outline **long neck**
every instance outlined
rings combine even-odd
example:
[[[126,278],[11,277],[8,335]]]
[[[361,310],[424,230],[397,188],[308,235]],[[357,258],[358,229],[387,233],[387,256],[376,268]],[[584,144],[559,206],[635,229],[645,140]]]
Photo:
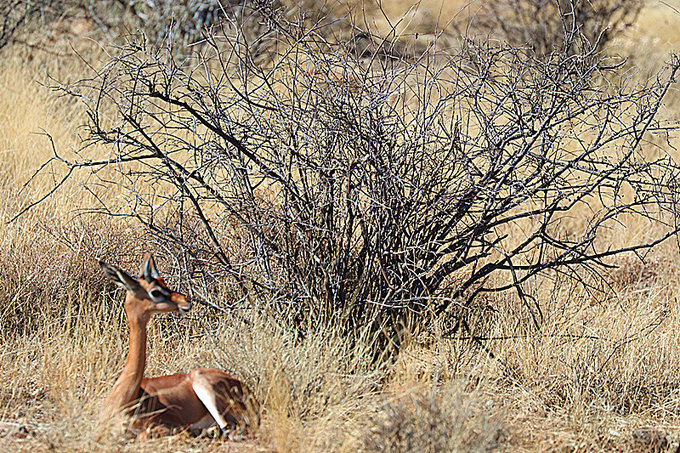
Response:
[[[129,327],[129,349],[127,359],[121,374],[115,383],[113,389],[106,402],[102,414],[102,418],[121,413],[132,405],[137,400],[140,386],[144,374],[146,354],[146,342],[147,338],[146,329],[148,317],[140,316],[128,310],[126,305],[126,311]]]

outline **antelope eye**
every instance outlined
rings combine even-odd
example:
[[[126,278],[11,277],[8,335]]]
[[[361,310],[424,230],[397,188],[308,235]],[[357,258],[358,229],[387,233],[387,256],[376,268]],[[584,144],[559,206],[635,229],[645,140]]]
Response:
[[[150,294],[153,298],[160,299],[165,297],[165,294],[161,291],[157,289],[155,289],[151,291]]]

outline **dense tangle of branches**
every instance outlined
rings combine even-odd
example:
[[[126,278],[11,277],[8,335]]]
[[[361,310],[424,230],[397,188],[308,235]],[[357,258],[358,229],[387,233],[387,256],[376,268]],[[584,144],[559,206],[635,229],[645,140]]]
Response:
[[[535,276],[554,271],[580,278],[607,265],[607,258],[623,252],[642,253],[676,233],[677,163],[658,149],[649,154],[645,146],[650,133],[666,131],[656,117],[680,64],[677,59],[646,85],[622,79],[619,65],[593,47],[574,54],[570,39],[579,39],[572,29],[559,49],[545,56],[513,47],[461,39],[457,52],[442,54],[434,46],[415,59],[397,58],[381,51],[393,42],[385,39],[373,54],[359,53],[349,44],[331,42],[307,24],[287,22],[271,10],[261,13],[276,56],[261,66],[239,38],[238,23],[228,23],[203,35],[207,45],[199,55],[178,61],[164,48],[148,48],[143,38],[120,48],[111,61],[90,78],[60,89],[82,100],[89,114],[87,141],[74,160],[57,155],[42,168],[65,172],[62,181],[83,177],[83,186],[100,196],[102,213],[133,218],[184,257],[186,275],[214,282],[233,281],[234,299],[260,300],[299,321],[333,315],[351,321],[349,325],[382,328],[399,324],[406,316],[442,315],[470,305],[480,294],[505,291],[518,295],[535,327],[541,324],[541,303],[525,287]],[[632,242],[619,249],[598,240],[599,234],[627,218],[641,217],[667,225],[652,241]],[[102,196],[101,187],[110,189],[116,197]],[[103,157],[101,144],[110,151]]]

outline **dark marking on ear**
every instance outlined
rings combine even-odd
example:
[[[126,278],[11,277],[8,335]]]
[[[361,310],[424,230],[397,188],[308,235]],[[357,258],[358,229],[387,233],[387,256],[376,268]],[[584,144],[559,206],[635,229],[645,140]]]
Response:
[[[112,280],[117,283],[118,283],[119,279],[119,277],[116,271],[117,269],[113,266],[110,265],[106,263],[102,260],[99,260],[99,262],[100,266],[105,274]]]
[[[148,283],[152,283],[155,279],[161,277],[156,267],[154,258],[151,253],[148,252],[144,254],[145,259],[140,270],[140,278],[144,278]]]
[[[134,292],[139,289],[139,283],[132,277],[124,271],[116,267],[117,266],[110,265],[99,259],[99,264],[106,275],[116,284],[120,286],[129,291]]]

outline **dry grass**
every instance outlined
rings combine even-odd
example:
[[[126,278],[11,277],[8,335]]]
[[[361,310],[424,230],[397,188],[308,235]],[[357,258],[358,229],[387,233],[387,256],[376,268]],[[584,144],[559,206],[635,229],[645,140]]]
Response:
[[[221,367],[247,382],[264,406],[263,425],[255,438],[241,443],[177,435],[140,444],[132,440],[106,437],[97,441],[96,414],[123,363],[128,340],[120,293],[112,293],[94,259],[96,255],[113,256],[131,268],[147,245],[134,227],[93,216],[74,217],[73,210],[93,203],[76,185],[12,223],[6,223],[15,212],[52,184],[48,178],[24,190],[21,185],[50,152],[49,140],[35,132],[49,131],[60,150],[78,146],[77,128],[82,122],[82,112],[40,85],[46,70],[62,78],[76,77],[83,69],[77,59],[6,53],[0,59],[0,343],[0,381],[0,451],[358,451],[646,451],[643,426],[654,427],[675,446],[680,438],[680,320],[676,296],[680,288],[676,244],[666,243],[644,264],[630,257],[621,257],[606,294],[579,292],[569,281],[544,279],[533,282],[545,305],[545,326],[542,336],[530,335],[528,316],[508,297],[488,301],[514,315],[481,323],[493,356],[464,341],[448,339],[441,333],[413,333],[396,363],[370,363],[370,339],[352,345],[341,337],[330,319],[302,338],[256,309],[219,319],[199,310],[183,320],[173,317],[159,319],[151,325],[147,375],[178,372],[200,366]],[[603,240],[620,241],[650,232],[643,223],[630,223]],[[390,13],[403,12],[395,1],[386,8]],[[677,112],[679,105],[670,105],[669,113]]]

